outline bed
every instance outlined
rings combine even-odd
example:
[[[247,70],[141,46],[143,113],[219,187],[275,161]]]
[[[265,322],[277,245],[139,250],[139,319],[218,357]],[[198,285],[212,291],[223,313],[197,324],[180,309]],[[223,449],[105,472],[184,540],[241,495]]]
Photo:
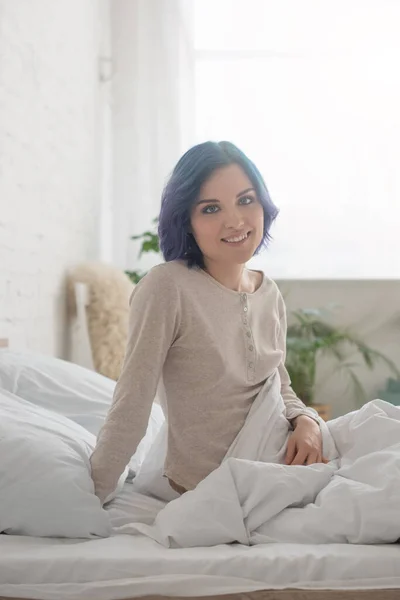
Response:
[[[400,545],[381,546],[272,544],[254,547],[235,545],[219,546],[211,548],[167,549],[146,537],[121,535],[97,540],[64,540],[3,535],[0,539],[0,593],[2,598],[33,598],[43,600],[73,599],[78,600],[109,600],[148,597],[205,597],[225,596],[230,599],[273,600],[306,600],[320,597],[324,600],[363,598],[389,600],[400,597]],[[152,521],[159,507],[159,501],[131,492],[130,484],[126,484],[110,512],[113,522],[119,525],[132,520]]]
[[[212,597],[221,596],[236,600],[243,598],[254,600],[311,600],[318,597],[324,600],[345,599],[389,600],[400,597],[400,545],[380,546],[273,544],[251,547],[233,545],[219,546],[211,548],[167,549],[146,537],[121,535],[97,540],[64,540],[5,535],[0,537],[0,594],[2,598],[33,598],[43,600],[73,599],[78,600],[109,600],[148,597]],[[159,507],[157,501],[132,492],[126,483],[125,488],[113,506],[111,517],[117,525],[131,520],[152,521]]]
[[[209,548],[167,549],[147,537],[140,535],[115,535],[100,539],[66,539],[2,534],[0,538],[0,599],[71,600],[109,600],[141,598],[206,598],[215,597],[228,600],[338,600],[393,600],[400,597],[400,544],[369,546],[343,544],[318,545],[296,544],[267,544],[250,547],[237,544],[223,545]],[[109,507],[110,522],[117,527],[135,521],[151,523],[162,506],[160,501],[132,491],[132,484],[125,483],[121,492]],[[49,362],[56,359],[47,359],[46,368],[52,368]],[[24,394],[31,392],[25,383]],[[56,377],[55,370],[52,374],[52,386]],[[31,381],[39,381],[36,375]]]

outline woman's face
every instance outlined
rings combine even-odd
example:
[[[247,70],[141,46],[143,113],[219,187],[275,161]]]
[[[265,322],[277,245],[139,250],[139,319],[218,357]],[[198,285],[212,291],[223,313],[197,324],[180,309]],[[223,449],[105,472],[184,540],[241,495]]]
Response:
[[[201,188],[199,197],[192,211],[191,221],[192,233],[204,257],[205,261],[244,264],[251,258],[263,239],[264,216],[263,209],[260,203],[253,185],[242,169],[236,163],[215,171]]]

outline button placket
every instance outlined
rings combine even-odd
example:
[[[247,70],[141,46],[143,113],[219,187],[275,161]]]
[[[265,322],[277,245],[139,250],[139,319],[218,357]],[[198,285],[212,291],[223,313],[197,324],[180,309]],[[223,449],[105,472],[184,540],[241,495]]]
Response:
[[[248,315],[248,311],[247,294],[242,293],[240,296],[241,297],[242,307],[242,320],[245,325],[247,325],[248,321],[247,317]]]
[[[254,345],[252,337],[252,332],[248,320],[249,309],[248,304],[248,299],[247,294],[241,292],[242,312],[242,320],[245,327],[245,333],[248,341],[246,343],[246,363],[247,377],[251,382],[255,377],[255,358]]]

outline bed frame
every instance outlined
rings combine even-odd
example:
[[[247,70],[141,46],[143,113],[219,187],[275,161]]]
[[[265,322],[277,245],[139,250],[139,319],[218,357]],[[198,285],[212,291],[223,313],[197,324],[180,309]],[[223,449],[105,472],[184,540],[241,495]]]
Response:
[[[400,590],[369,590],[359,591],[355,590],[351,591],[341,590],[332,591],[326,590],[275,590],[225,595],[214,597],[219,600],[399,600],[400,596]],[[159,596],[151,596],[138,600],[178,600]],[[207,600],[205,597],[199,598],[188,597],[184,598],[180,597],[179,600]]]
[[[202,597],[180,597],[152,596],[129,598],[123,600],[225,600],[399,600],[400,596],[400,589],[350,590],[304,590],[288,589],[286,590],[269,590],[254,592],[223,595]],[[0,600],[27,600],[23,599],[0,597]],[[33,600],[41,600],[39,597]],[[54,600],[60,600],[55,597]]]

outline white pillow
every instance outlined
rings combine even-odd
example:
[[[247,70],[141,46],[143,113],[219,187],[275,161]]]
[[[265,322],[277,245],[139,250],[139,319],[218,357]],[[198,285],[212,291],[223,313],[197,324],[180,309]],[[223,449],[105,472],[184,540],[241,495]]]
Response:
[[[94,494],[89,459],[95,445],[95,437],[90,433],[69,419],[37,406],[8,392],[0,391],[0,532],[17,535],[86,538],[110,535],[111,529],[107,512],[101,508],[100,502]],[[121,478],[119,485],[124,484]]]
[[[0,349],[0,388],[8,391],[38,406],[45,408],[67,417],[84,428],[96,437],[109,410],[116,382],[86,368],[53,357],[36,354],[17,352],[6,349]],[[132,472],[137,472],[152,444],[164,420],[164,415],[161,406],[154,402],[147,431],[129,465]]]

